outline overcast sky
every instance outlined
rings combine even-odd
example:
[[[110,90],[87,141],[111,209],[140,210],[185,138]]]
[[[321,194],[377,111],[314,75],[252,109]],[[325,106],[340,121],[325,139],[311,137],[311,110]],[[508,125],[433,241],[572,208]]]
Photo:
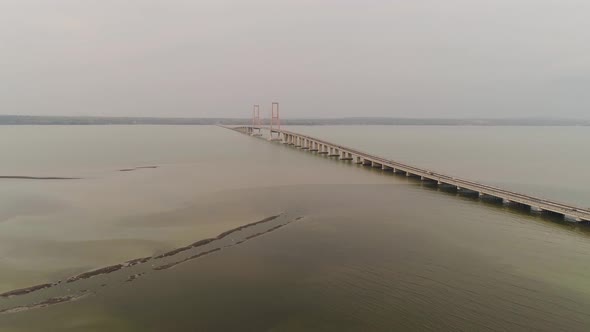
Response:
[[[249,117],[253,103],[260,103],[265,116],[273,100],[281,103],[281,115],[286,118],[307,117],[380,116],[405,117],[518,117],[541,116],[590,118],[590,0],[289,0],[0,0],[0,114],[146,116],[217,117]]]

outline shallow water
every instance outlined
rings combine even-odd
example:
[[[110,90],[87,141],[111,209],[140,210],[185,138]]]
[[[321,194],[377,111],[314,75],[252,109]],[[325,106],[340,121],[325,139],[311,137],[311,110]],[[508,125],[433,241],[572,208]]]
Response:
[[[283,214],[290,223],[269,233],[164,270],[152,271],[129,283],[115,273],[89,279],[83,290],[72,286],[69,294],[86,296],[76,301],[17,313],[0,315],[0,331],[60,331],[67,329],[84,331],[241,330],[249,331],[346,330],[586,330],[590,323],[590,265],[587,258],[590,241],[586,227],[578,227],[429,187],[413,180],[270,143],[216,127],[8,127],[0,136],[28,138],[28,151],[43,150],[43,154],[28,157],[20,169],[16,160],[3,164],[1,174],[80,176],[83,180],[2,180],[0,235],[0,292],[64,278],[95,268],[162,253],[272,215]],[[30,300],[26,297],[0,298],[0,310]],[[536,183],[520,176],[506,183],[526,183],[534,188]],[[120,169],[148,165],[159,167],[119,173]],[[44,163],[48,149],[61,158]],[[70,162],[71,169],[59,167],[59,161]],[[12,147],[12,159],[23,154]],[[298,128],[311,133],[319,128]],[[421,144],[407,151],[421,151]],[[91,157],[100,150],[101,158]]]

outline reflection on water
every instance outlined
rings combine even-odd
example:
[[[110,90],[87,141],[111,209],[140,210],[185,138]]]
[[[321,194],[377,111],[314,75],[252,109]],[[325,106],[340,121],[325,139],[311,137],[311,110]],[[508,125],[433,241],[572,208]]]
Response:
[[[122,128],[100,127],[91,130],[113,130],[104,139],[121,140],[120,149],[131,148],[125,137],[142,137],[147,145],[163,136],[170,143],[178,133],[177,154],[168,151],[159,156],[150,156],[155,151],[133,154],[124,162],[119,162],[120,152],[112,152],[111,165],[78,171],[85,179],[69,182],[29,182],[10,180],[2,204],[14,207],[0,220],[1,291],[58,279],[139,257],[157,255],[265,217],[282,213],[305,218],[267,234],[170,268],[139,276],[131,282],[109,275],[88,279],[88,296],[77,301],[18,313],[0,315],[0,331],[61,331],[67,329],[86,331],[134,331],[203,330],[207,331],[262,330],[294,331],[307,330],[585,330],[590,323],[590,268],[587,257],[590,241],[586,229],[558,223],[501,206],[425,186],[418,181],[344,163],[210,127],[130,127]],[[35,202],[28,211],[14,202],[24,199]],[[153,165],[160,167],[123,173],[118,170]],[[17,297],[0,300],[0,305],[17,301]],[[81,294],[79,289],[71,289],[72,296]],[[179,140],[192,137],[190,144]]]

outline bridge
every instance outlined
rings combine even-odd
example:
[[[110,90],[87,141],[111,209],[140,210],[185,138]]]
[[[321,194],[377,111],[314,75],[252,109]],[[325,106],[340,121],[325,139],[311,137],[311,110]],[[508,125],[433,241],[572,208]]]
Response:
[[[310,152],[369,167],[377,168],[395,173],[403,174],[408,177],[415,177],[423,181],[440,186],[451,187],[461,192],[477,194],[481,199],[494,199],[504,203],[527,208],[534,212],[553,214],[577,222],[590,223],[590,209],[582,208],[567,204],[515,192],[473,181],[456,177],[391,160],[318,138],[294,132],[281,129],[278,119],[278,103],[276,109],[276,120],[271,120],[269,128],[265,128],[258,122],[256,126],[225,127],[248,135],[262,137],[259,133],[263,130],[269,131],[269,142],[279,142]],[[273,117],[275,117],[274,106],[273,102]]]

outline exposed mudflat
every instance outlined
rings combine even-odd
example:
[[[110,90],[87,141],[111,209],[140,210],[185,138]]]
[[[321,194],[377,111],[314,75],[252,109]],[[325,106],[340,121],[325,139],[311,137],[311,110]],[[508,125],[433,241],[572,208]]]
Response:
[[[215,248],[189,257],[177,262],[175,262],[164,265],[159,266],[154,268],[154,270],[163,270],[168,269],[175,266],[194,259],[210,254],[217,251],[221,250],[221,248]]]
[[[15,313],[33,309],[43,308],[52,305],[68,302],[74,301],[88,296],[86,293],[82,295],[76,295],[78,296],[71,295],[58,297],[54,297],[35,303],[23,306],[19,306],[11,308],[5,309],[0,310],[0,314],[4,314]]]
[[[96,269],[75,275],[68,278],[51,283],[47,283],[10,291],[0,294],[4,300],[0,302],[0,314],[6,314],[24,311],[72,301],[95,293],[101,289],[116,284],[129,283],[141,277],[147,277],[151,273],[166,270],[181,264],[215,253],[227,248],[239,245],[247,241],[276,230],[294,221],[299,220],[303,217],[288,217],[284,214],[269,217],[225,231],[213,238],[202,239],[191,244],[158,255],[133,259],[122,263]],[[98,283],[93,279],[99,279]],[[228,237],[232,234],[236,236]]]
[[[118,171],[123,172],[127,172],[139,170],[144,169],[154,169],[160,167],[158,166],[153,165],[149,166],[141,166],[130,168],[121,169]]]
[[[30,293],[39,290],[51,287],[55,284],[48,283],[44,283],[46,284],[42,284],[25,288],[10,291],[6,292],[0,294],[0,297],[8,298],[7,297],[22,295]]]
[[[51,176],[51,177],[30,176],[11,176],[3,175],[5,176],[0,176],[0,179],[15,179],[36,180],[73,180],[80,179],[82,178],[74,177],[55,177]]]
[[[83,279],[87,279],[98,275],[111,273],[115,271],[119,270],[125,266],[122,264],[118,264],[116,265],[110,266],[91,271],[74,276],[71,277],[66,280],[67,283],[75,282],[75,281]]]

